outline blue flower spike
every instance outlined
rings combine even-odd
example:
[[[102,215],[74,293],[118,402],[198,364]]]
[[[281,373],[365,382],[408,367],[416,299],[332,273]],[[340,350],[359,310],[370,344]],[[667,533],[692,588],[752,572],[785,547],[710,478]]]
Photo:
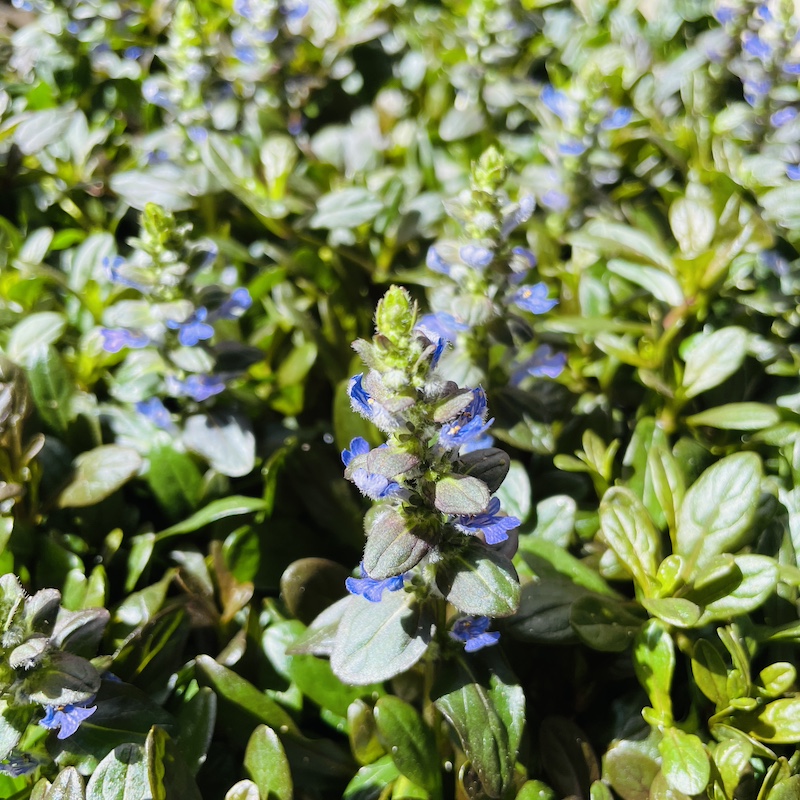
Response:
[[[360,565],[361,578],[354,578],[350,577],[346,579],[345,584],[347,589],[350,594],[361,596],[370,602],[376,603],[380,601],[385,590],[390,591],[396,591],[402,589],[404,582],[404,575],[395,576],[382,580],[373,579],[367,574],[362,562]]]
[[[45,716],[39,721],[39,725],[50,730],[58,730],[57,738],[63,740],[74,734],[78,729],[83,721],[96,712],[97,706],[88,707],[70,704],[56,706],[48,705],[45,709]]]
[[[465,651],[469,653],[475,652],[485,647],[495,645],[500,637],[500,632],[488,631],[491,620],[485,616],[468,616],[457,619],[449,633],[454,640],[463,642]]]

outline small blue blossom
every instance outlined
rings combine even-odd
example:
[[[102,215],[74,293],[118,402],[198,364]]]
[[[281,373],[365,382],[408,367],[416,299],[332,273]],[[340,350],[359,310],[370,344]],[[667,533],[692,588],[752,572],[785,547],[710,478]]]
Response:
[[[430,246],[426,255],[426,266],[433,271],[446,275],[449,275],[451,270],[451,265],[442,258],[435,246]]]
[[[309,6],[305,0],[284,0],[280,6],[280,10],[288,22],[301,20],[308,14]]]
[[[150,340],[148,336],[141,332],[124,329],[116,329],[102,328],[100,332],[103,339],[103,348],[106,352],[113,353],[120,352],[123,348],[140,349],[150,345]]]
[[[459,255],[462,261],[468,266],[477,270],[481,270],[485,268],[492,262],[494,255],[492,251],[484,247],[473,244],[469,244],[460,248]]]
[[[800,181],[800,164],[788,164],[786,167],[786,174],[789,179],[793,181]]]
[[[391,481],[384,476],[376,473],[371,473],[362,467],[353,471],[351,478],[352,481],[363,494],[373,500],[379,500],[404,494],[403,490],[397,482]]]
[[[457,528],[464,533],[473,534],[482,530],[487,544],[492,545],[508,540],[508,532],[520,526],[520,520],[513,516],[500,515],[500,500],[496,497],[492,497],[484,511],[477,515],[461,515],[456,517],[454,521]]]
[[[800,62],[787,62],[782,65],[782,71],[787,74],[794,75],[800,75]]]
[[[535,200],[533,196],[529,194],[525,194],[520,197],[517,206],[504,218],[502,226],[502,238],[506,239],[512,231],[531,217],[535,209]]]
[[[178,397],[185,396],[200,402],[224,391],[226,385],[219,377],[211,375],[191,375],[186,380],[181,380],[169,374],[165,379],[167,390],[171,396]]]
[[[186,130],[188,136],[191,141],[198,144],[204,142],[208,137],[208,131],[201,126],[189,126]]]
[[[772,53],[772,46],[763,40],[756,34],[751,31],[745,31],[743,35],[743,48],[746,52],[754,57],[764,61],[768,60]]]
[[[452,638],[465,644],[465,651],[471,653],[497,643],[500,637],[500,633],[487,631],[491,621],[487,616],[468,616],[459,618],[454,624],[449,634]]]
[[[509,300],[522,309],[534,314],[541,314],[549,311],[558,304],[558,300],[552,300],[548,299],[548,287],[541,282],[534,285],[524,285],[519,288]]]
[[[0,762],[0,773],[8,775],[15,778],[31,773],[39,766],[39,762],[30,755],[26,753],[12,753]]]
[[[365,570],[362,561],[360,568],[361,578],[354,578],[350,577],[346,579],[345,584],[347,589],[351,594],[361,596],[371,602],[375,603],[380,602],[384,590],[395,591],[402,589],[404,582],[404,575],[394,576],[390,578],[382,580],[377,580],[370,577]]]
[[[147,400],[137,402],[135,405],[136,410],[158,427],[165,430],[173,430],[175,426],[172,422],[170,413],[159,398],[154,397]]]
[[[549,345],[541,345],[530,358],[516,369],[511,377],[511,384],[516,387],[526,376],[556,378],[560,375],[566,365],[567,357],[564,352],[554,352]]]
[[[178,338],[181,345],[191,347],[196,345],[202,340],[207,340],[213,337],[214,333],[213,327],[205,322],[208,315],[208,310],[204,307],[199,307],[185,322],[181,323],[171,320],[167,320],[166,324],[168,328],[179,331]]]
[[[769,79],[765,78],[761,80],[755,80],[749,79],[744,81],[743,88],[744,99],[751,107],[755,107],[769,92],[772,84]]]
[[[778,252],[774,250],[762,251],[759,255],[759,261],[778,277],[784,277],[788,275],[791,268],[789,262]]]
[[[469,325],[459,321],[451,314],[444,312],[437,312],[424,315],[418,322],[415,328],[420,331],[426,336],[433,341],[444,340],[451,343],[456,341],[458,333],[469,330]]]
[[[735,20],[739,13],[739,9],[724,5],[720,5],[713,11],[713,15],[720,24],[725,25],[730,23]]]
[[[234,0],[233,7],[234,12],[246,19],[252,20],[253,16],[253,10],[251,6],[250,0]]]
[[[573,139],[558,145],[558,150],[561,155],[578,156],[582,155],[587,149],[587,145],[579,140]]]
[[[236,319],[246,312],[252,305],[252,299],[247,289],[242,287],[236,289],[224,303],[218,308],[214,314],[215,318],[224,319]]]
[[[779,128],[793,121],[797,116],[798,112],[794,107],[788,106],[773,113],[770,118],[770,122],[774,128]]]
[[[74,734],[82,722],[98,710],[96,706],[87,707],[70,704],[57,706],[48,705],[45,709],[45,716],[39,721],[39,725],[50,730],[58,730],[57,739],[64,739]]]
[[[758,6],[756,10],[756,14],[764,21],[769,22],[773,20],[773,15],[767,4],[763,3]]]
[[[548,190],[542,195],[541,200],[542,205],[554,211],[561,212],[565,211],[569,206],[569,200],[567,196],[561,192],[553,189]]]
[[[341,457],[345,467],[349,465],[355,457],[369,453],[371,448],[368,442],[362,437],[356,437],[350,441],[349,449],[342,450]]]
[[[616,109],[600,123],[600,128],[604,130],[616,130],[626,127],[630,122],[633,116],[633,112],[631,108],[625,107],[621,107]]]
[[[448,449],[459,449],[466,445],[470,445],[483,436],[493,423],[494,419],[484,422],[487,412],[487,406],[485,392],[481,387],[473,390],[473,399],[457,419],[444,425],[440,431],[439,444]]]
[[[541,91],[540,98],[546,107],[563,121],[567,121],[577,113],[577,104],[561,91],[557,90],[551,85],[547,84]]]
[[[511,278],[512,282],[518,282],[523,279],[529,270],[537,266],[538,260],[535,254],[525,247],[517,246],[512,249],[509,265],[514,274]]]
[[[148,78],[142,84],[142,97],[147,103],[158,106],[167,110],[173,110],[174,104],[166,93],[160,87],[158,81]]]
[[[121,256],[117,255],[112,259],[107,256],[102,259],[102,266],[109,280],[116,285],[134,289],[142,293],[146,293],[149,291],[148,287],[126,276],[123,271],[126,264],[125,259]]]
[[[351,378],[348,386],[347,393],[350,398],[352,408],[362,416],[368,419],[372,419],[372,405],[375,403],[363,387],[363,372]]]
[[[134,61],[138,60],[144,53],[144,48],[137,46],[130,46],[124,50],[123,54],[123,58],[127,60]]]

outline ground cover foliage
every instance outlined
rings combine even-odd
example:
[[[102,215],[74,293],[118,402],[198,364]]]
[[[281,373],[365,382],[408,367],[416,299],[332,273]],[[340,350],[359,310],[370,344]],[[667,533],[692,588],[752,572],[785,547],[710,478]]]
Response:
[[[409,798],[786,800],[800,795],[800,695],[797,689],[800,568],[800,337],[800,150],[798,13],[791,2],[448,0],[442,3],[326,0],[18,0],[0,9],[0,181],[0,796],[20,800],[248,800]]]

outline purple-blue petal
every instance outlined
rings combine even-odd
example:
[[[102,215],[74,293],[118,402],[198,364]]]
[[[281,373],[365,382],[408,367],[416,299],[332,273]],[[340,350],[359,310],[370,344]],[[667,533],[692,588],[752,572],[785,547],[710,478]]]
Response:
[[[435,246],[430,246],[426,255],[426,266],[433,271],[446,275],[449,275],[451,270],[451,265],[442,258]]]
[[[542,282],[532,285],[524,285],[519,288],[509,300],[520,308],[534,314],[541,314],[549,311],[558,304],[558,300],[552,299],[547,299],[548,289],[546,285]]]

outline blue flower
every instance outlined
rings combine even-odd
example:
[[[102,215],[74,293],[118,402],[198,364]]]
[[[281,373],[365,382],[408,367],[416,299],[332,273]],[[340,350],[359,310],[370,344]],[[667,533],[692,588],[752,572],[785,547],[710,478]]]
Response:
[[[600,128],[604,130],[616,130],[626,127],[630,122],[633,116],[633,110],[627,107],[621,107],[616,109],[600,123]]]
[[[156,80],[148,78],[142,84],[142,94],[143,98],[147,103],[161,107],[167,110],[174,109],[174,104],[167,94],[161,88]]]
[[[394,417],[379,403],[370,396],[363,386],[363,373],[350,378],[347,391],[353,410],[374,423],[383,430],[390,430],[397,427],[397,423]]]
[[[776,251],[772,250],[770,251],[762,251],[759,255],[759,261],[772,272],[779,277],[783,277],[788,275],[791,269],[789,262]]]
[[[246,312],[252,305],[252,299],[247,289],[242,286],[234,291],[226,301],[218,308],[214,314],[215,318],[226,319],[236,319]]]
[[[12,753],[0,762],[0,773],[8,775],[15,778],[31,773],[38,767],[39,762],[30,755],[26,753]]]
[[[786,164],[786,174],[789,179],[793,181],[800,181],[800,164]]]
[[[191,375],[185,380],[178,379],[169,374],[166,378],[167,391],[174,397],[188,396],[199,403],[225,390],[225,384],[219,377],[211,375]]]
[[[756,34],[751,31],[746,31],[743,35],[743,49],[749,54],[765,62],[772,54],[772,46],[763,40]]]
[[[714,17],[722,24],[725,25],[735,20],[739,13],[740,13],[738,9],[729,6],[719,5],[713,12]]]
[[[587,149],[587,144],[575,139],[570,139],[569,141],[559,144],[558,149],[559,153],[563,155],[574,156],[582,155]]]
[[[770,123],[777,128],[792,122],[797,116],[797,111],[794,107],[788,106],[773,113],[770,118]]]
[[[752,107],[758,105],[759,101],[767,95],[772,85],[769,79],[765,78],[761,80],[753,80],[749,79],[744,81],[743,88],[744,99]]]
[[[87,707],[70,704],[56,706],[48,705],[45,709],[45,716],[39,721],[39,725],[50,730],[58,729],[57,739],[64,739],[75,733],[83,721],[89,717],[97,710],[96,706]]]
[[[477,270],[481,270],[485,268],[492,262],[494,255],[492,251],[484,247],[473,244],[469,244],[460,248],[459,255],[462,261],[468,266]]]
[[[443,259],[435,247],[436,246],[430,246],[426,255],[426,264],[428,268],[435,272],[447,275],[449,275],[451,270],[451,265]]]
[[[152,422],[158,427],[165,430],[173,430],[175,426],[172,422],[170,413],[159,398],[154,397],[147,400],[138,402],[134,405],[137,411]]]
[[[564,121],[568,121],[568,119],[577,113],[577,104],[561,91],[557,90],[551,85],[547,84],[541,91],[540,97],[545,106],[554,114]]]
[[[496,497],[492,497],[484,511],[477,515],[459,515],[454,521],[457,528],[464,533],[473,534],[479,531],[483,532],[486,543],[492,545],[508,540],[508,532],[520,526],[520,520],[512,516],[499,515],[500,507],[500,500]]]
[[[438,312],[424,315],[418,322],[415,328],[420,331],[426,336],[433,341],[440,340],[451,342],[455,341],[459,332],[463,332],[469,330],[469,325],[459,321],[451,314],[444,312]]]
[[[203,143],[208,137],[208,131],[202,126],[194,125],[196,126],[189,126],[186,130],[189,139],[195,143]]]
[[[563,193],[553,189],[545,191],[541,198],[541,202],[545,207],[558,212],[565,211],[569,206],[569,198]]]
[[[102,259],[102,266],[107,276],[112,283],[122,286],[135,289],[143,293],[147,291],[147,287],[137,282],[131,280],[123,275],[121,271],[125,264],[125,259],[121,256],[117,255],[112,259],[107,256]]]
[[[124,50],[123,54],[123,58],[127,60],[135,61],[139,59],[144,53],[144,48],[137,46],[130,46]]]
[[[491,620],[485,616],[468,616],[459,618],[454,624],[449,634],[453,639],[465,643],[465,651],[471,653],[497,643],[500,637],[500,632],[491,632],[487,630]]]
[[[549,311],[558,304],[558,300],[551,300],[547,298],[548,288],[544,283],[541,282],[534,285],[524,285],[519,288],[509,300],[522,309],[534,314],[541,314]]]
[[[536,349],[529,359],[517,367],[511,377],[511,386],[518,386],[524,378],[529,375],[535,377],[546,377],[554,379],[558,377],[566,366],[567,356],[562,352],[554,352],[549,345],[542,345]]]
[[[494,420],[484,422],[487,411],[486,397],[483,389],[479,387],[473,391],[473,398],[470,403],[457,419],[444,425],[440,432],[438,443],[448,449],[454,449],[473,444],[476,440],[482,438]]]
[[[794,75],[800,75],[800,62],[793,63],[789,62],[783,64],[781,68],[783,72],[787,74]]]
[[[304,0],[284,0],[280,6],[280,11],[289,22],[303,19],[307,14],[309,10],[309,4]]]
[[[141,332],[124,329],[116,329],[102,328],[100,332],[103,339],[102,348],[109,353],[116,353],[125,348],[138,349],[144,348],[150,344],[150,340],[148,336]]]
[[[213,337],[214,331],[213,327],[205,322],[208,315],[208,310],[204,307],[199,307],[185,322],[181,323],[171,320],[167,320],[166,324],[168,328],[179,331],[178,337],[180,344],[191,347],[197,345],[200,340],[207,340]]]
[[[510,233],[521,224],[527,221],[532,215],[535,208],[535,200],[533,196],[528,193],[520,197],[516,208],[504,218],[502,228],[502,235],[503,239],[507,238]]]
[[[346,579],[345,584],[348,591],[354,595],[359,595],[371,602],[375,603],[380,602],[384,590],[395,591],[402,589],[404,581],[404,575],[394,576],[390,578],[382,580],[377,580],[369,577],[364,567],[362,561],[360,568],[361,578],[354,578],[350,577]]]
[[[373,500],[378,500],[403,494],[403,490],[397,482],[391,481],[383,475],[376,473],[370,473],[366,468],[358,468],[352,472],[351,480],[363,494]]]
[[[351,463],[354,458],[361,455],[366,455],[370,450],[370,444],[362,437],[356,437],[350,441],[349,449],[342,450],[341,457],[344,465],[347,466]]]

